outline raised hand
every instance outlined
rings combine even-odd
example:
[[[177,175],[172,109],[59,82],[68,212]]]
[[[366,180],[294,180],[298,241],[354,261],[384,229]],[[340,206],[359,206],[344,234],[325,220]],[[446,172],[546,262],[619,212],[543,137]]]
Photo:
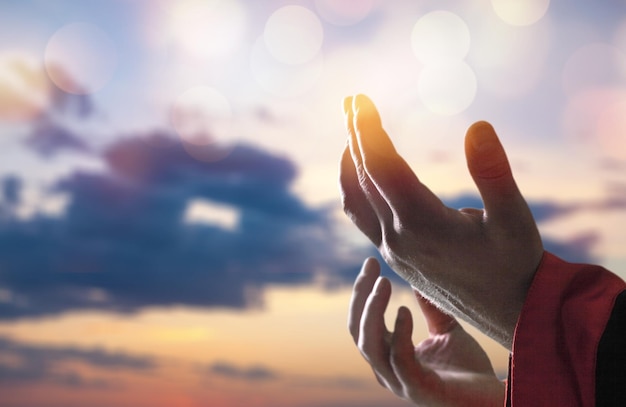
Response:
[[[358,95],[343,101],[349,142],[342,156],[340,180],[344,210],[361,231],[376,245],[386,262],[427,299],[446,311],[471,323],[510,349],[515,325],[532,279],[543,254],[542,243],[532,215],[513,178],[506,155],[491,125],[485,122],[476,123],[468,129],[465,145],[468,167],[482,197],[486,209],[467,209],[455,210],[447,207],[420,181],[396,150],[383,128],[376,108],[366,96]]]
[[[384,315],[391,293],[391,286],[388,280],[379,276],[380,268],[376,260],[371,258],[366,260],[355,283],[350,307],[349,330],[361,353],[371,366],[379,382],[395,394],[419,406],[464,407],[481,407],[500,406],[504,405],[505,389],[504,384],[498,380],[487,356],[481,347],[462,327],[455,319],[442,312],[416,292],[416,296],[428,326],[430,336],[415,347],[412,342],[412,316],[407,308],[401,307],[398,312],[394,332],[390,332],[385,328]]]

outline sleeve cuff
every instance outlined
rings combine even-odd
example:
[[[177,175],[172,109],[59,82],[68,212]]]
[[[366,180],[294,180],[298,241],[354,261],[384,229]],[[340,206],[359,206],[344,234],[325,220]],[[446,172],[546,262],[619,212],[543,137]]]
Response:
[[[611,313],[616,296],[626,288],[624,281],[614,274],[599,266],[568,263],[550,253],[545,252],[528,293],[518,320],[514,336],[507,390],[507,404],[512,407],[541,406],[595,406],[595,367],[598,344]]]

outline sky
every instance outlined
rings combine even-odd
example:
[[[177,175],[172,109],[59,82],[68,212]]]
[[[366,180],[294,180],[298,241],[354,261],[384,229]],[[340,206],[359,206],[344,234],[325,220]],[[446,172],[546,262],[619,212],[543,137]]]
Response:
[[[363,259],[376,251],[342,213],[338,185],[338,160],[346,142],[341,103],[344,97],[365,92],[379,107],[385,128],[418,176],[452,208],[483,206],[466,168],[463,150],[464,131],[475,121],[488,120],[494,125],[508,153],[515,177],[537,220],[546,249],[570,261],[600,264],[626,278],[626,3],[616,0],[413,0],[296,0],[68,1],[0,0],[0,407],[149,406],[362,407],[407,405],[381,389],[347,333],[346,320],[351,286]],[[386,270],[394,289],[389,318],[400,305],[410,306],[416,319],[415,342],[428,335],[408,287]],[[506,375],[508,351],[468,327],[486,348],[498,374]]]

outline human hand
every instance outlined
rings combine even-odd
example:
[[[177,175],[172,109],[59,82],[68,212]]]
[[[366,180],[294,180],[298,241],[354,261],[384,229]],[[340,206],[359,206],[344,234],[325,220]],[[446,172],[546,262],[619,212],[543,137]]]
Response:
[[[468,167],[482,197],[485,209],[467,209],[455,210],[447,207],[420,181],[396,150],[381,124],[380,116],[373,104],[366,96],[359,95],[343,100],[349,139],[341,161],[340,181],[344,210],[361,231],[376,245],[386,262],[426,298],[451,314],[464,319],[510,349],[516,323],[532,279],[543,254],[541,239],[532,215],[515,182],[504,150],[491,126],[485,122],[477,122],[468,129],[465,145]]]
[[[500,406],[504,404],[505,386],[496,376],[487,355],[473,337],[468,334],[454,318],[440,311],[416,291],[416,296],[431,335],[414,348],[411,337],[413,325],[410,311],[403,306],[399,309],[393,333],[386,330],[384,315],[391,293],[391,285],[386,278],[379,277],[380,267],[376,259],[370,258],[365,261],[354,286],[348,323],[350,332],[361,353],[371,366],[380,384],[392,391],[396,395],[412,402],[417,406],[466,407],[481,407]]]

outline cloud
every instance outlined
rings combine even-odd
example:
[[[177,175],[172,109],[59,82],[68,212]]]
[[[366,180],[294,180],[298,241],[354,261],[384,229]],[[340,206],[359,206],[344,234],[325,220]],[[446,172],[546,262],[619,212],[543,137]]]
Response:
[[[48,117],[43,117],[37,120],[31,133],[24,141],[25,145],[43,157],[49,157],[61,151],[66,150],[84,153],[89,153],[91,149],[81,138],[68,129],[60,125]]]
[[[263,366],[254,366],[247,368],[242,368],[226,362],[215,362],[215,363],[205,368],[206,373],[231,379],[241,380],[249,382],[254,382],[272,380],[276,379],[278,377],[277,373]]]
[[[559,241],[549,238],[543,237],[544,249],[570,262],[579,263],[596,264],[600,261],[593,253],[594,246],[599,242],[600,238],[599,234],[592,232],[586,232],[574,237],[567,241]]]
[[[311,281],[319,270],[332,270],[341,276],[354,275],[355,265],[339,252],[327,211],[308,207],[292,193],[290,187],[297,174],[295,165],[287,159],[244,145],[235,146],[230,154],[220,161],[202,162],[191,158],[180,143],[169,135],[161,132],[121,139],[105,149],[102,156],[108,170],[102,172],[76,172],[58,181],[51,192],[65,194],[70,199],[63,216],[54,218],[39,216],[26,220],[10,217],[0,222],[0,284],[3,288],[0,298],[0,319],[40,316],[91,309],[119,312],[133,312],[145,307],[182,305],[204,307],[214,306],[240,308],[258,305],[262,300],[262,290],[267,283],[303,284]],[[202,199],[230,208],[238,214],[236,224],[230,229],[217,224],[197,224],[185,222],[185,212],[190,202]],[[19,178],[10,182],[14,202],[20,195]]]
[[[3,181],[5,197],[0,224],[0,318],[7,319],[42,316],[93,309],[114,312],[134,312],[146,307],[188,306],[245,308],[262,305],[264,287],[269,284],[308,284],[321,274],[331,275],[336,282],[350,284],[359,266],[360,259],[346,253],[327,209],[308,208],[292,191],[291,186],[297,175],[297,168],[290,160],[247,145],[238,145],[221,161],[204,162],[192,158],[178,140],[165,132],[155,131],[118,140],[100,153],[107,170],[98,172],[77,171],[59,180],[50,193],[67,195],[68,203],[62,216],[48,217],[41,215],[23,221],[9,214],[20,202],[22,180],[14,176]],[[539,223],[585,210],[613,210],[626,207],[618,187],[603,201],[562,204],[547,202],[530,202],[531,208]],[[592,262],[591,252],[598,236],[584,235],[567,242],[544,239],[547,249],[569,260]],[[185,220],[190,203],[204,200],[234,214],[227,228],[224,223],[191,223]],[[481,199],[474,195],[464,195],[446,201],[448,205],[482,207]]]
[[[335,376],[325,377],[302,375],[284,374],[265,366],[260,365],[256,365],[248,367],[241,367],[229,362],[223,361],[218,361],[209,365],[200,367],[198,370],[201,374],[211,377],[219,377],[231,380],[250,382],[262,382],[279,380],[284,382],[290,387],[317,387],[327,389],[331,388],[352,389],[360,389],[376,385],[374,379],[370,380],[365,380],[350,376]]]
[[[0,336],[0,383],[7,384],[18,382],[23,383],[35,383],[46,382],[64,386],[79,388],[89,387],[104,388],[115,387],[115,383],[109,380],[98,378],[85,378],[79,373],[71,369],[63,368],[64,363],[75,362],[105,371],[116,371],[125,370],[145,372],[155,369],[157,365],[152,358],[135,356],[119,353],[113,353],[99,349],[83,350],[67,347],[50,347],[38,345],[29,345],[17,342]]]

